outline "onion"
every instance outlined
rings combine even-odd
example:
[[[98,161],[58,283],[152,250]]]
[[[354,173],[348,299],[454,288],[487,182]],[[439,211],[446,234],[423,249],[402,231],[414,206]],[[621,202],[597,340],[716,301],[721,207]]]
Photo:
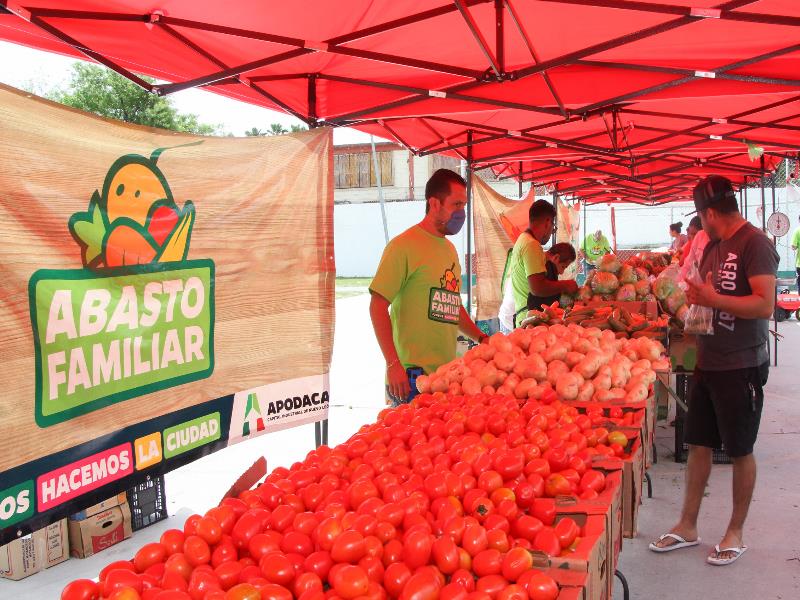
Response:
[[[481,393],[481,385],[478,379],[475,377],[470,376],[465,378],[461,385],[464,394],[469,395],[476,395]]]
[[[487,364],[480,372],[477,377],[482,387],[489,386],[494,386],[497,384],[498,372],[493,364]]]
[[[536,379],[529,378],[521,381],[517,385],[514,390],[515,396],[519,399],[525,399],[530,397],[530,394],[534,387],[538,387]]]
[[[495,355],[493,360],[496,367],[501,370],[509,373],[513,371],[516,361],[514,357],[510,352],[498,351]]]
[[[430,393],[431,389],[431,384],[429,376],[424,374],[417,377],[416,382],[416,386],[418,391],[422,394],[426,394]]]
[[[490,337],[489,341],[489,345],[494,348],[499,352],[505,352],[509,353],[512,352],[513,345],[505,335],[501,333],[496,333]]]
[[[442,392],[446,392],[449,388],[449,384],[445,377],[432,377],[430,385],[430,389],[432,393]]]

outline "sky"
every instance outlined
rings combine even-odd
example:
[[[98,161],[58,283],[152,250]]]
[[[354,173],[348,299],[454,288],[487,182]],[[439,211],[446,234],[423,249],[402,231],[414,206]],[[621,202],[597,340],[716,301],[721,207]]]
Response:
[[[197,114],[201,122],[212,124],[221,124],[224,132],[240,136],[253,127],[268,129],[271,123],[281,123],[288,129],[289,125],[300,124],[299,120],[287,114],[227,98],[204,90],[190,89],[168,96],[180,112]],[[0,83],[37,92],[68,84],[72,65],[80,61],[60,55],[0,41]],[[356,143],[369,143],[370,136],[359,131],[347,128],[334,129],[334,143],[338,145]]]

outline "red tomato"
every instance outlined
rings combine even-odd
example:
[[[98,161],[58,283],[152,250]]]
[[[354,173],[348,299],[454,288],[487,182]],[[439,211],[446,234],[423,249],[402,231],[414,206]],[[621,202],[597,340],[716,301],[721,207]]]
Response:
[[[605,487],[605,475],[599,471],[593,470],[587,470],[583,475],[580,482],[579,489],[583,492],[589,490],[593,490],[598,493],[602,492]]]
[[[342,598],[346,600],[350,600],[362,595],[366,594],[369,587],[369,579],[364,570],[357,566],[349,565],[345,565],[332,576],[331,584],[336,593]]]
[[[468,594],[467,589],[456,583],[450,583],[442,588],[439,593],[439,600],[465,600]]]
[[[188,581],[193,568],[183,553],[179,553],[171,555],[165,562],[165,577],[170,573],[172,573],[187,581]],[[162,587],[166,587],[164,584]]]
[[[333,564],[332,558],[331,558],[329,553],[325,551],[317,551],[309,555],[304,562],[304,568],[306,571],[314,573],[324,580],[327,579],[328,574]]]
[[[249,541],[247,547],[251,556],[254,560],[258,561],[268,553],[281,550],[280,544],[281,540],[280,534],[272,531],[268,531],[263,533],[256,533]]]
[[[366,556],[359,561],[358,565],[366,572],[368,577],[371,581],[379,584],[382,583],[385,571],[384,565],[378,557]]]
[[[134,566],[137,572],[142,573],[155,564],[162,563],[167,559],[167,549],[160,543],[150,543],[143,545],[135,555],[133,561]]]
[[[190,535],[185,539],[184,546],[184,555],[191,566],[196,567],[200,565],[209,563],[211,559],[211,552],[208,543],[202,538],[196,535]]]
[[[202,598],[210,591],[217,590],[221,590],[220,580],[214,572],[209,572],[202,570],[195,570],[192,574],[186,591],[193,599]]]
[[[530,600],[556,600],[559,594],[558,584],[552,578],[544,573],[537,571],[532,571],[532,575],[528,581],[527,588]]]
[[[565,476],[558,473],[549,475],[545,482],[545,493],[548,497],[553,498],[560,495],[569,495],[571,492],[571,486],[569,481]]]
[[[351,530],[343,532],[335,539],[331,549],[331,557],[334,562],[345,562],[353,564],[358,562],[366,553],[366,547],[364,537],[361,533]]]
[[[396,538],[397,534],[396,528],[390,523],[385,521],[382,521],[376,524],[375,530],[375,534],[378,539],[384,544],[391,540]]]
[[[135,589],[137,593],[142,593],[143,585],[141,576],[130,570],[126,569],[116,569],[107,573],[103,583],[104,587],[104,595],[109,595],[118,588],[124,588],[129,587]]]
[[[306,572],[299,575],[295,581],[293,588],[295,597],[299,598],[301,596],[305,593],[310,591],[322,593],[323,589],[323,581],[316,573]]]
[[[472,568],[474,573],[479,577],[501,574],[502,556],[499,550],[493,549],[487,549],[477,554],[473,559]]]
[[[197,535],[204,539],[211,547],[220,541],[223,533],[222,528],[218,521],[212,517],[207,516],[202,518],[197,522],[196,527]]]
[[[280,552],[273,552],[263,556],[259,563],[259,566],[265,578],[272,583],[287,586],[292,582],[295,576],[295,569],[294,565],[286,555]]]
[[[573,490],[578,488],[580,481],[580,476],[578,472],[573,469],[569,468],[564,470],[560,474],[569,482],[570,488],[570,494]]]
[[[503,558],[501,573],[506,579],[512,582],[517,582],[521,575],[533,567],[533,560],[531,554],[524,548],[517,547],[510,550]]]
[[[537,474],[544,478],[548,477],[551,472],[550,464],[546,458],[538,458],[529,461],[526,465],[524,471],[526,475]]]
[[[496,599],[501,592],[509,585],[508,581],[506,580],[500,575],[495,574],[482,577],[477,581],[476,588],[477,591],[487,593],[492,599]]]
[[[512,528],[512,532],[516,537],[525,539],[529,541],[533,541],[538,532],[543,528],[543,524],[541,520],[533,516],[523,514],[516,519]]]
[[[100,595],[100,589],[97,583],[88,579],[78,579],[66,585],[61,594],[61,600],[97,600]]]
[[[292,600],[293,597],[291,592],[286,588],[280,585],[274,584],[268,584],[260,587],[260,596],[261,600]]]
[[[406,537],[403,548],[403,561],[413,570],[428,564],[431,555],[432,547],[432,537],[428,532],[421,531],[413,531]]]
[[[492,470],[488,470],[480,473],[478,477],[478,487],[488,493],[490,493],[503,486],[504,481],[502,475],[496,471]],[[492,460],[486,454],[488,460]]]
[[[533,549],[542,551],[552,557],[556,557],[560,555],[561,551],[561,546],[558,538],[554,530],[550,527],[546,527],[539,532],[533,542]]]
[[[235,523],[232,529],[231,534],[234,543],[238,549],[247,548],[249,543],[253,536],[263,531],[263,521],[262,514],[259,509],[250,509],[241,515]]]
[[[497,596],[497,600],[529,600],[528,591],[520,585],[509,585],[500,592]]]
[[[320,549],[330,551],[336,538],[343,532],[342,524],[338,519],[330,518],[326,518],[318,526],[314,534],[316,542]]]
[[[403,552],[403,544],[398,540],[390,540],[384,547],[383,562],[385,566],[398,562],[402,560]]]
[[[500,529],[494,529],[487,532],[488,549],[495,549],[502,553],[507,552],[510,547],[510,542],[508,536],[504,530]]]
[[[292,524],[298,512],[292,507],[285,504],[281,504],[274,509],[270,516],[269,522],[271,529],[281,532],[286,531]]]
[[[525,466],[525,453],[520,449],[515,449],[501,453],[494,461],[494,468],[504,480],[511,480],[521,474]]]
[[[248,583],[241,583],[229,589],[225,596],[225,600],[261,600],[262,596],[258,588]]]
[[[440,537],[432,544],[432,554],[436,565],[442,573],[448,575],[454,573],[459,567],[460,560],[458,547],[451,537]]]
[[[163,533],[160,538],[160,543],[166,548],[168,556],[182,551],[185,537],[184,533],[180,530],[176,529],[170,529]]]
[[[400,596],[400,600],[437,600],[439,592],[442,586],[442,582],[430,569],[422,569],[410,577],[404,587]]]
[[[573,519],[567,517],[562,519],[555,525],[554,530],[562,549],[565,549],[571,546],[580,533],[579,528]]]
[[[186,536],[192,535],[196,535],[196,531],[197,525],[199,521],[202,517],[196,514],[193,514],[185,520],[183,531]]]
[[[548,498],[535,499],[532,509],[531,514],[542,522],[544,525],[549,526],[553,524],[556,516],[556,511],[555,500]]]
[[[395,562],[387,567],[384,574],[383,585],[388,594],[391,598],[399,598],[400,595],[405,585],[411,577],[411,572],[408,566],[399,562]]]
[[[482,527],[477,525],[466,527],[462,538],[462,547],[468,552],[470,556],[474,557],[480,552],[488,548],[488,540],[486,530]]]
[[[224,563],[217,567],[214,571],[223,590],[227,590],[231,588],[235,585],[240,582],[240,575],[244,568],[242,564],[236,561]]]
[[[453,573],[450,578],[450,584],[454,583],[464,588],[468,593],[474,591],[476,583],[474,577],[470,571],[462,568]]]
[[[99,574],[99,581],[103,582],[108,574],[112,571],[119,569],[123,569],[131,571],[136,571],[132,561],[116,561],[111,563],[102,569]]]
[[[281,542],[280,549],[287,554],[294,553],[299,554],[305,557],[312,553],[314,549],[314,545],[310,537],[306,534],[295,531],[288,531],[283,537]]]

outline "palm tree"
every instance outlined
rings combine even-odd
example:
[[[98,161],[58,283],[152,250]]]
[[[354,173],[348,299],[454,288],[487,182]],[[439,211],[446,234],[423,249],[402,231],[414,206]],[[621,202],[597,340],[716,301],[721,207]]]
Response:
[[[265,134],[267,133],[255,127],[254,127],[249,130],[245,131],[245,135],[249,137],[255,137],[267,135]]]
[[[288,130],[284,128],[282,124],[278,123],[272,123],[270,126],[270,130],[265,134],[270,135],[280,135],[288,133]]]

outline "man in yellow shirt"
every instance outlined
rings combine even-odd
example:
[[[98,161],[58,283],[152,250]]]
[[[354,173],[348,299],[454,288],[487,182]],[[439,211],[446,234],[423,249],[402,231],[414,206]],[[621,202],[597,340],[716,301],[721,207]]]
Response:
[[[515,327],[524,317],[528,310],[542,308],[534,305],[537,298],[553,296],[563,294],[575,294],[579,288],[574,280],[548,280],[546,266],[547,261],[542,245],[548,242],[552,234],[556,212],[552,204],[544,200],[538,200],[532,204],[529,210],[529,228],[519,236],[513,248],[510,263],[510,269],[515,305]]]
[[[385,249],[376,274],[370,286],[371,297],[370,314],[377,339],[386,361],[387,397],[394,406],[409,402],[417,394],[415,378],[424,373],[429,374],[456,357],[457,336],[459,331],[476,340],[483,341],[486,336],[475,324],[461,304],[461,269],[456,247],[445,237],[459,233],[465,220],[466,186],[464,179],[454,172],[446,169],[438,169],[426,184],[426,214],[422,221],[391,240]]]

